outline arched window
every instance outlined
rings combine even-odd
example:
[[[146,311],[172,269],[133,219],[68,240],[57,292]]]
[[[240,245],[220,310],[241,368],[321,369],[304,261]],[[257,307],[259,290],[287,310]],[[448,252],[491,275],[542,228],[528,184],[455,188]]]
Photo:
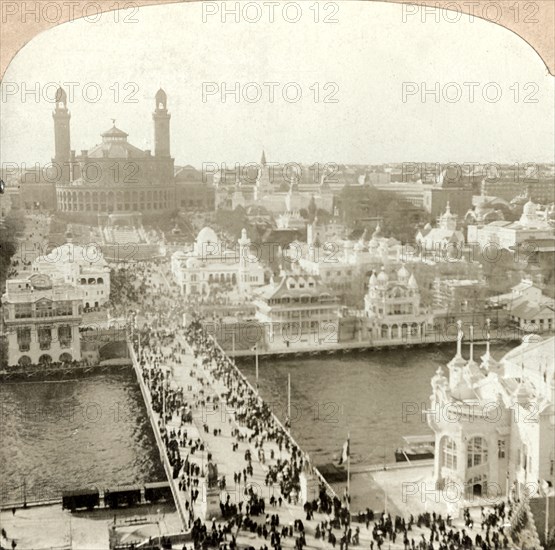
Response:
[[[467,467],[472,467],[487,463],[488,457],[487,447],[487,443],[485,439],[479,436],[471,438],[468,443],[467,454]]]
[[[102,284],[104,283],[103,278],[99,277],[97,280],[97,284]]]
[[[51,362],[52,364],[52,358],[51,356],[47,354],[44,354],[40,356],[38,361],[40,365],[49,365]]]
[[[388,325],[384,324],[381,327],[381,338],[387,338],[389,333],[389,330]]]
[[[443,466],[450,469],[455,470],[457,469],[457,446],[455,442],[452,438],[448,437],[442,438]]]
[[[27,366],[32,364],[32,361],[30,357],[25,355],[24,355],[20,357],[18,361],[18,365],[23,366]]]

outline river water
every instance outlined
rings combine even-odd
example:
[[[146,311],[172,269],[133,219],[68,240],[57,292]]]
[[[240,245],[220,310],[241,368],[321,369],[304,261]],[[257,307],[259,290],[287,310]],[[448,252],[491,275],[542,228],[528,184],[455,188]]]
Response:
[[[429,406],[430,380],[440,365],[447,376],[446,364],[453,358],[455,350],[453,344],[439,347],[417,348],[282,360],[259,358],[259,390],[263,398],[270,403],[280,419],[285,420],[287,403],[287,374],[291,375],[291,431],[296,440],[310,456],[315,465],[338,460],[343,444],[350,435],[351,465],[394,463],[394,450],[403,444],[402,436],[432,434],[422,413]],[[254,385],[256,381],[254,359],[242,359],[239,367]],[[499,360],[513,345],[507,344],[492,349],[493,356]],[[475,346],[475,358],[484,354],[485,347]],[[463,350],[463,355],[467,356],[469,350]]]
[[[95,486],[105,488],[119,484],[132,484],[166,479],[133,370],[94,375],[74,381],[22,382],[0,385],[0,502],[22,502],[24,489],[29,501],[60,496],[61,490]],[[285,419],[287,400],[287,374],[291,376],[292,433],[316,465],[334,461],[339,455],[346,438],[350,434],[352,466],[394,462],[394,449],[402,444],[401,436],[431,433],[419,411],[427,407],[431,390],[430,379],[440,365],[444,367],[454,354],[454,345],[419,349],[395,350],[283,360],[261,358],[259,366],[259,383],[262,397],[271,403],[278,417]],[[250,380],[255,384],[255,367],[253,358],[241,360],[240,367]],[[507,345],[491,351],[497,359],[513,346]],[[403,402],[411,414],[403,414]],[[483,349],[478,348],[475,355],[482,355]]]
[[[96,486],[102,489],[121,484],[132,484],[165,479],[165,475],[133,369],[96,375],[70,381],[24,382],[0,384],[0,404],[1,408],[0,429],[0,503],[22,502],[25,491],[28,502],[59,497],[62,490]]]

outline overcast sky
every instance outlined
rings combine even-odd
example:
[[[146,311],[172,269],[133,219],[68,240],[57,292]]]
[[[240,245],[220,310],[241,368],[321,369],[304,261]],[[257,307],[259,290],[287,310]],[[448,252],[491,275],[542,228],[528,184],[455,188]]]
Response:
[[[137,13],[120,14],[119,24],[111,13],[94,23],[80,19],[40,34],[24,47],[10,64],[2,84],[0,161],[48,163],[54,152],[52,113],[54,89],[46,83],[76,82],[75,95],[70,104],[72,150],[88,149],[101,141],[100,134],[115,124],[130,134],[129,141],[140,148],[153,148],[154,95],[161,84],[166,91],[171,118],[171,148],[177,164],[257,162],[263,147],[270,162],[377,163],[409,161],[446,162],[553,162],[554,134],[554,80],[532,48],[513,33],[497,25],[464,16],[452,24],[443,15],[437,23],[430,14],[423,23],[420,14],[404,18],[401,6],[361,2],[339,2],[337,11],[320,3],[319,18],[327,17],[338,22],[315,23],[314,2],[302,2],[299,22],[286,22],[279,6],[272,24],[265,7],[259,22],[235,21],[231,15],[223,24],[219,13],[203,22],[202,9],[221,9],[221,3],[192,3],[141,8]],[[232,89],[238,81],[241,93],[255,99],[258,88],[262,93],[259,101],[247,102],[242,94],[237,104],[232,94],[222,103],[221,86]],[[438,82],[442,93],[437,103],[432,93],[422,103],[422,82],[432,91]],[[32,90],[39,84],[42,97],[22,96],[22,89]],[[276,82],[274,101],[270,103],[268,82]],[[218,92],[202,99],[203,84]],[[296,102],[283,100],[285,89],[292,100],[300,91],[302,98]],[[469,101],[471,82],[476,82],[474,103]],[[291,19],[296,16],[293,8],[285,15]],[[252,19],[257,15],[253,9],[245,14]],[[403,85],[407,94],[403,102]]]

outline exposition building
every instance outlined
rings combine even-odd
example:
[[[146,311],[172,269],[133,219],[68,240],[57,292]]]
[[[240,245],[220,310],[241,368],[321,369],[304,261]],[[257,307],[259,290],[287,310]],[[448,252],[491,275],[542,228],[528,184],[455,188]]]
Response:
[[[466,500],[483,497],[496,497],[507,495],[517,498],[539,492],[540,486],[553,483],[555,454],[554,423],[554,398],[555,392],[554,355],[555,337],[543,340],[539,335],[526,335],[521,345],[507,353],[499,362],[490,355],[489,346],[479,362],[474,360],[472,343],[468,359],[463,358],[461,346],[462,332],[459,327],[459,337],[456,356],[448,364],[449,377],[445,377],[441,366],[431,381],[433,390],[427,422],[435,434],[435,455],[434,476],[437,488],[457,492]]]
[[[6,291],[2,297],[4,308],[4,320],[8,344],[8,365],[49,364],[53,362],[65,363],[81,359],[79,329],[82,319],[82,289],[72,284],[45,274],[36,273],[23,278],[11,279],[6,282]]]
[[[251,243],[244,228],[235,249],[227,249],[224,242],[218,237],[213,229],[205,226],[198,234],[192,250],[186,251],[176,251],[171,258],[171,269],[182,295],[192,295],[207,296],[217,287],[228,289],[234,288],[241,294],[249,293],[250,289],[264,284],[264,269],[257,257],[250,254],[250,247]]]
[[[87,150],[82,150],[79,156],[71,149],[70,128],[71,115],[67,107],[67,95],[61,87],[57,92],[55,109],[53,114],[55,134],[55,153],[53,164],[57,171],[56,194],[57,210],[76,220],[96,222],[98,213],[114,213],[129,214],[140,211],[144,216],[165,215],[176,208],[176,195],[174,175],[174,161],[170,153],[170,115],[167,109],[167,95],[161,88],[157,93],[155,110],[153,114],[155,152],[142,150],[128,142],[128,134],[114,126],[101,134],[102,142]]]

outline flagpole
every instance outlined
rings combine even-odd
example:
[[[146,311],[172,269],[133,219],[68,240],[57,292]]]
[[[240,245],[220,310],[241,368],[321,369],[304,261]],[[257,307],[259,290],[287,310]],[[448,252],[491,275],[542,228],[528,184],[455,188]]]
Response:
[[[544,492],[546,493],[545,514],[545,544],[547,548],[547,544],[549,532],[549,491],[547,490]]]
[[[288,373],[288,382],[287,403],[287,412],[289,424],[291,421],[291,382],[290,373]]]
[[[350,433],[348,433],[347,444],[347,451],[348,449],[347,458],[347,508],[350,512],[350,457],[351,453],[350,444]]]
[[[258,353],[258,349],[256,344],[255,346],[255,359],[256,379],[256,387],[257,391],[259,387],[259,368]]]

